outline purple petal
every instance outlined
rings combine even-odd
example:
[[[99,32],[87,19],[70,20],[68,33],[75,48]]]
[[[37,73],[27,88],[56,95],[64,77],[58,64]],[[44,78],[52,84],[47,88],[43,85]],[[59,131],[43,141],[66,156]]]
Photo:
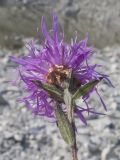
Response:
[[[102,98],[98,92],[96,88],[96,92],[99,97],[102,104],[105,110],[107,111],[107,108]]]
[[[52,44],[53,44],[53,40],[50,36],[47,30],[46,24],[44,16],[43,15],[41,22],[41,29],[43,34],[48,41]]]
[[[77,108],[76,107],[75,112],[77,115],[86,126],[87,124],[87,122],[81,111]]]
[[[58,42],[58,19],[56,14],[54,12],[53,17],[53,26],[54,38],[55,42]]]

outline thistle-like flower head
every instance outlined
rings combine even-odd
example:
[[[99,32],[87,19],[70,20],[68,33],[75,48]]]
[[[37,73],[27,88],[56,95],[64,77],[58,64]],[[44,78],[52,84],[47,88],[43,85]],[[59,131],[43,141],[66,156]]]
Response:
[[[36,40],[32,41],[27,44],[28,55],[17,57],[11,56],[11,60],[19,64],[18,70],[20,79],[20,84],[22,84],[22,88],[27,92],[27,96],[21,98],[21,101],[25,103],[28,108],[35,114],[51,118],[55,120],[55,102],[59,103],[59,105],[65,113],[67,109],[63,96],[65,88],[68,87],[71,94],[79,96],[79,92],[81,90],[80,95],[83,101],[87,107],[84,108],[74,103],[74,114],[80,117],[80,118],[86,125],[86,121],[83,115],[83,112],[89,112],[98,114],[92,110],[88,107],[87,100],[92,93],[92,92],[96,92],[99,96],[96,86],[98,84],[94,85],[88,90],[82,90],[87,88],[83,87],[92,82],[98,82],[102,79],[108,80],[108,76],[97,72],[96,68],[100,65],[93,65],[88,62],[89,57],[93,54],[93,48],[87,46],[88,36],[84,39],[80,41],[77,41],[77,36],[70,41],[72,42],[68,43],[64,42],[64,33],[58,31],[58,21],[57,16],[53,13],[52,20],[52,29],[49,33],[47,30],[46,23],[44,17],[42,17],[41,24],[41,29],[44,36],[44,40],[40,45],[36,45]],[[100,99],[105,109],[107,109],[103,101],[100,96]],[[51,86],[56,89],[53,89],[55,93],[51,92]]]

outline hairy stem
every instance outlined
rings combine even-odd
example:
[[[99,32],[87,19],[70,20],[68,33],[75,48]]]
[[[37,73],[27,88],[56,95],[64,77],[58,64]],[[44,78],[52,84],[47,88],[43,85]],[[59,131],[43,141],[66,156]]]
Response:
[[[70,122],[74,132],[74,143],[71,147],[72,160],[78,160],[77,153],[77,149],[78,151],[77,147],[76,138],[76,130],[75,125],[74,114],[74,110],[73,106],[69,106],[70,112],[68,112],[68,118]],[[72,101],[72,103],[73,103],[73,102]]]
[[[78,148],[77,150],[76,138],[75,127],[75,122],[72,122],[72,124],[74,131],[74,144],[71,148],[72,156],[72,160],[78,160],[77,153]]]
[[[68,121],[69,121],[73,131],[73,135],[72,136],[74,141],[73,142],[71,147],[72,159],[73,160],[78,160],[77,156],[77,152],[76,137],[76,130],[75,126],[74,113],[74,104],[73,106],[74,103],[73,102],[72,95],[67,87],[64,91],[64,99],[67,109],[67,115]]]

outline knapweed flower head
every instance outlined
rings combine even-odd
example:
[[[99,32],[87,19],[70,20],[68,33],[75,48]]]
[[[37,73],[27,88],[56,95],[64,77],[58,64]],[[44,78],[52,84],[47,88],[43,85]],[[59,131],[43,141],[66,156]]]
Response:
[[[47,29],[45,19],[46,18],[42,17],[41,24],[41,30],[44,36],[42,43],[38,47],[38,43],[36,46],[36,40],[32,41],[27,44],[28,54],[20,57],[11,56],[11,60],[19,64],[18,68],[19,76],[19,81],[22,87],[28,96],[22,97],[20,101],[24,102],[29,109],[36,115],[42,116],[56,120],[55,109],[57,103],[62,110],[66,115],[69,109],[67,105],[69,105],[69,101],[73,98],[72,104],[73,106],[73,114],[79,117],[82,122],[86,124],[86,120],[83,114],[85,112],[96,114],[99,114],[89,107],[88,102],[87,104],[88,99],[93,92],[95,92],[100,96],[97,90],[97,85],[103,78],[109,82],[108,76],[104,74],[97,72],[98,64],[89,64],[88,61],[93,52],[93,48],[87,46],[88,36],[84,39],[80,41],[77,41],[77,36],[70,41],[72,42],[68,43],[64,42],[64,32],[59,32],[58,21],[57,16],[53,13],[52,20],[52,30],[49,32]],[[78,99],[81,98],[84,103],[84,107],[80,106],[76,103],[76,99]],[[106,107],[101,97],[99,97],[105,109],[106,111]]]

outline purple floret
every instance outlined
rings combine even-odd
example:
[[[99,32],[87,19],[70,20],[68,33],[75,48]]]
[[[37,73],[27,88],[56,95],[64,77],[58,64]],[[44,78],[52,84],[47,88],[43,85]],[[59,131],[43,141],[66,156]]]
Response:
[[[86,36],[84,40],[77,42],[76,37],[68,44],[69,43],[64,42],[64,33],[59,33],[58,28],[58,21],[57,16],[53,13],[52,31],[48,33],[47,29],[45,19],[46,18],[42,17],[41,24],[41,29],[44,36],[44,40],[40,46],[36,45],[36,41],[31,41],[31,42],[27,44],[28,51],[28,55],[17,57],[11,56],[11,60],[19,64],[18,70],[21,84],[23,89],[27,92],[27,96],[24,97],[20,99],[20,101],[25,103],[28,108],[36,115],[44,116],[48,118],[53,118],[51,119],[55,120],[54,107],[54,99],[44,90],[36,85],[33,81],[38,81],[38,80],[44,83],[48,82],[47,78],[46,78],[50,70],[54,66],[63,66],[68,69],[71,69],[74,77],[76,80],[80,82],[80,85],[85,85],[83,84],[87,83],[92,80],[98,80],[101,78],[108,80],[108,76],[106,75],[100,74],[100,73],[96,71],[96,68],[100,66],[95,64],[94,65],[88,64],[88,60],[91,55],[93,52],[93,48],[87,46],[88,36]],[[86,124],[86,121],[83,115],[83,112],[87,112],[91,113],[98,114],[91,109],[87,106],[87,109],[77,107],[75,111],[76,115]],[[91,91],[82,97],[82,98],[85,103],[86,106],[87,104],[87,100],[92,92],[96,91],[99,96],[100,96],[95,86]],[[100,99],[105,109],[106,109],[106,107],[101,97],[100,98]]]

